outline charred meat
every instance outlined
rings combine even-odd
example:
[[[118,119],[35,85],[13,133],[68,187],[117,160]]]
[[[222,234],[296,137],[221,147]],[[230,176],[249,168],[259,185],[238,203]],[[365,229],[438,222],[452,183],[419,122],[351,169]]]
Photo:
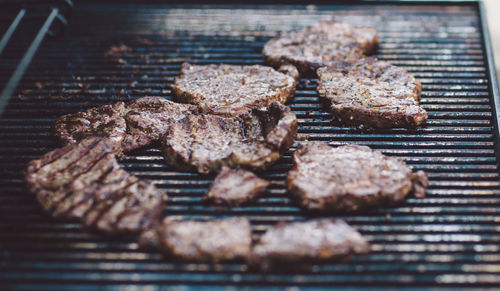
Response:
[[[286,181],[288,189],[299,199],[303,207],[309,210],[324,211],[351,211],[372,208],[382,205],[392,205],[403,201],[407,194],[413,191],[417,197],[423,196],[428,183],[426,174],[421,171],[414,173],[401,159],[387,156],[366,146],[351,145],[332,147],[321,142],[307,142],[293,154],[294,166],[288,173]]]
[[[258,194],[264,190],[270,184],[268,181],[258,177],[252,172],[242,169],[232,169],[228,167],[223,167],[222,169],[215,179],[212,185],[209,189],[205,199],[217,205],[229,205],[236,206],[246,202],[254,200]]]
[[[428,113],[418,105],[421,92],[421,84],[415,78],[402,68],[394,66],[389,63],[370,58],[366,58],[355,62],[345,62],[318,69],[319,83],[317,89],[319,95],[327,100],[333,113],[334,122],[344,125],[362,125],[372,128],[394,128],[398,127],[411,128],[424,124],[428,117]]]
[[[161,224],[143,233],[138,241],[141,247],[148,248],[158,248],[167,255],[186,260],[209,262],[215,262],[248,258],[251,249],[252,235],[250,223],[247,218],[239,217],[208,221],[196,221],[192,220],[178,221],[168,218],[164,220]]]
[[[292,269],[303,268],[304,264],[329,260],[345,261],[351,257],[354,253],[367,253],[370,249],[368,242],[362,237],[360,233],[341,220],[320,219],[305,222],[279,223],[266,231],[253,248],[251,256],[250,263],[264,271],[272,269]]]
[[[378,42],[375,30],[370,28],[359,28],[353,27],[348,24],[329,21],[323,21],[311,26],[303,29],[299,31],[286,33],[279,37],[272,39],[266,43],[262,52],[266,59],[267,63],[278,69],[282,64],[290,64],[296,66],[302,77],[314,77],[318,68],[332,64],[332,63],[357,60],[365,56],[373,53],[376,49]]]
[[[86,111],[62,116],[56,121],[55,130],[56,136],[65,144],[70,144],[75,143],[85,138],[93,136],[107,138],[112,146],[114,153],[118,154],[138,148],[149,144],[153,141],[158,140],[160,136],[164,134],[171,124],[184,117],[187,112],[196,112],[197,110],[194,106],[185,104],[180,104],[172,102],[163,98],[149,97],[144,97],[126,104],[122,102],[90,109]]]
[[[76,218],[84,221],[87,226],[109,233],[131,232],[135,233],[149,227],[158,220],[164,207],[166,196],[164,192],[159,190],[149,181],[139,179],[127,173],[120,167],[115,158],[110,143],[105,139],[91,137],[48,153],[40,158],[29,163],[25,172],[25,178],[30,192],[34,193],[45,211],[59,218]]]
[[[279,102],[283,104],[294,95],[296,84],[294,78],[274,70],[273,68],[257,65],[248,66],[228,65],[223,64],[219,65],[196,65],[184,63],[180,72],[180,76],[176,77],[173,85],[171,86],[174,97],[179,101],[198,105],[206,112],[210,113],[227,114],[232,115],[243,110],[257,106],[266,106],[275,101]]]
[[[224,116],[209,114],[203,114],[189,115],[170,127],[163,139],[163,146],[165,157],[169,164],[174,165],[182,169],[195,169],[201,173],[217,172],[222,166],[234,167],[239,165],[246,168],[257,169],[265,169],[279,158],[281,153],[290,147],[294,142],[297,130],[297,122],[296,117],[289,108],[276,102],[267,107],[253,108],[251,112],[246,112],[236,116]]]

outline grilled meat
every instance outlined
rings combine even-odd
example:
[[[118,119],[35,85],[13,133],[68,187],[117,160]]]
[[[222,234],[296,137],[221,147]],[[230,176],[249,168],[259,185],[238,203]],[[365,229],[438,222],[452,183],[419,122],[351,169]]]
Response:
[[[29,190],[34,193],[45,211],[58,218],[75,218],[85,221],[87,226],[110,233],[125,232],[138,232],[149,227],[158,220],[164,207],[165,193],[157,189],[150,181],[140,180],[121,169],[115,158],[110,144],[107,139],[92,137],[50,152],[40,158],[29,163],[25,172],[25,178]]]
[[[422,196],[428,184],[426,174],[421,171],[414,173],[403,161],[398,158],[386,156],[365,146],[351,145],[332,147],[321,142],[308,142],[299,148],[293,155],[294,163],[294,168],[289,171],[286,179],[288,188],[301,202],[302,206],[309,210],[349,211],[372,208],[379,205],[391,205],[401,202],[410,191],[416,191],[415,196]]]
[[[262,52],[266,59],[267,63],[278,69],[282,64],[290,64],[296,66],[302,77],[314,77],[318,68],[338,62],[358,60],[366,55],[372,54],[376,49],[378,42],[375,30],[370,28],[355,28],[347,24],[330,21],[322,21],[314,25],[303,29],[299,31],[286,33],[279,37],[274,38],[267,42],[264,47]]]
[[[86,111],[62,116],[56,121],[55,130],[56,136],[65,144],[70,144],[75,143],[85,138],[93,136],[108,138],[115,154],[118,154],[148,145],[153,141],[158,140],[165,132],[171,124],[185,116],[187,112],[196,112],[197,108],[191,105],[174,103],[163,98],[149,97],[145,97],[133,101],[127,104],[120,102],[113,105],[106,105],[99,107],[90,109]]]
[[[344,125],[362,125],[375,128],[388,128],[399,127],[412,128],[424,124],[428,117],[428,113],[418,105],[421,92],[421,84],[404,69],[373,58],[366,58],[355,62],[348,62],[340,63],[327,67],[320,68],[317,72],[320,80],[317,89],[319,95],[329,101],[335,122]]]
[[[157,226],[150,230],[144,232],[139,239],[140,246],[147,248],[158,248],[167,255],[186,260],[216,262],[237,259],[246,259],[249,255],[251,247],[252,237],[250,222],[245,218],[239,217],[208,221],[178,221],[168,218],[163,221],[161,225]]]
[[[213,113],[234,115],[237,112],[243,111],[250,107],[270,105],[274,101],[284,103],[294,95],[296,83],[293,78],[276,71],[272,68],[258,65],[247,66],[227,65],[196,65],[184,63],[180,72],[180,76],[176,77],[173,85],[171,86],[174,97],[179,101],[198,105],[206,112]]]
[[[250,258],[250,263],[265,271],[271,269],[293,269],[306,267],[308,263],[329,260],[346,260],[356,253],[364,253],[369,252],[370,247],[367,241],[362,237],[360,233],[341,220],[321,219],[302,222],[285,223],[281,222],[267,230],[261,237],[253,248]]]
[[[223,116],[208,114],[189,115],[170,127],[163,139],[163,146],[166,160],[171,164],[183,169],[195,168],[199,173],[207,173],[217,171],[224,165],[231,167],[238,165],[253,169],[264,169],[277,160],[282,152],[289,148],[294,142],[297,130],[297,123],[296,116],[290,112],[289,108],[279,103],[275,102],[267,107],[253,108],[251,112],[246,112],[237,116]]]
[[[270,184],[267,180],[261,179],[251,172],[243,169],[232,169],[224,166],[209,189],[205,199],[217,205],[233,205],[235,206],[252,200]]]

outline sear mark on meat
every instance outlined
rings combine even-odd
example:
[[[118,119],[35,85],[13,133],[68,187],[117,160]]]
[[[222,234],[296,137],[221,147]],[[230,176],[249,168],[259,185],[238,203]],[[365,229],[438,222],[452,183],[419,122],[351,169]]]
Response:
[[[428,117],[428,113],[418,105],[421,92],[421,83],[402,68],[394,66],[389,63],[370,58],[366,58],[355,62],[350,63],[346,62],[318,69],[319,82],[317,89],[319,95],[329,102],[333,115],[333,122],[343,125],[361,125],[371,128],[394,128],[398,127],[413,128],[424,124]]]
[[[35,194],[43,209],[54,217],[87,221],[91,219],[92,223],[84,223],[88,226],[109,233],[129,232],[135,233],[149,227],[158,220],[164,208],[166,196],[164,192],[159,190],[149,181],[139,179],[129,174],[120,167],[115,158],[110,143],[106,139],[91,137],[48,153],[37,160],[31,161],[28,165],[25,172],[25,178],[29,191]]]
[[[165,133],[171,124],[184,117],[187,112],[196,112],[197,110],[194,106],[185,104],[178,104],[163,98],[153,97],[144,97],[131,102],[127,104],[120,102],[113,105],[106,105],[99,107],[90,109],[86,111],[62,116],[56,121],[55,130],[56,136],[65,144],[70,144],[75,143],[85,138],[93,136],[108,138],[114,153],[120,155],[121,153],[145,146],[156,140]]]
[[[373,53],[376,49],[378,42],[375,29],[369,28],[357,28],[353,27],[348,24],[329,21],[322,21],[312,26],[307,27],[299,31],[285,33],[281,36],[272,39],[265,44],[262,52],[266,59],[267,63],[278,69],[282,64],[290,64],[296,66],[302,77],[315,77],[318,68],[338,62],[357,60]]]
[[[247,259],[250,253],[252,240],[252,235],[250,223],[247,218],[239,217],[207,221],[195,221],[191,220],[177,221],[171,218],[167,218],[159,225],[151,229],[144,232],[139,239],[139,245],[144,248],[158,248],[167,255],[185,260],[207,262],[215,262],[239,259]]]
[[[417,190],[416,195],[421,196],[428,184],[426,174],[421,171],[415,173],[399,158],[386,156],[365,146],[351,145],[332,147],[321,142],[308,142],[303,145],[293,154],[294,166],[288,173],[286,181],[288,190],[299,199],[303,207],[309,210],[322,211],[352,211],[360,209],[367,209],[382,205],[393,205],[403,201],[407,194],[413,190]]]
[[[321,219],[304,222],[299,222],[287,223],[281,222],[270,228],[261,236],[259,240],[253,248],[250,258],[250,264],[264,271],[270,270],[291,269],[301,269],[307,266],[311,263],[329,260],[345,261],[351,257],[354,253],[366,253],[370,251],[370,246],[360,233],[341,220]]]
[[[182,169],[195,169],[200,173],[216,172],[223,166],[235,167],[239,165],[246,168],[262,170],[266,168],[277,160],[283,152],[289,148],[295,140],[297,129],[297,122],[296,117],[289,108],[275,101],[268,107],[253,108],[251,112],[246,112],[233,117],[205,114],[189,115],[170,127],[163,139],[164,154],[168,163]]]
[[[173,95],[178,101],[188,103],[195,104],[201,107],[205,112],[212,113],[233,115],[237,112],[243,111],[256,106],[267,106],[276,101],[283,104],[294,95],[296,84],[294,78],[274,70],[273,68],[257,65],[248,66],[228,65],[223,64],[217,65],[196,65],[184,63],[180,72],[180,76],[176,77],[173,85],[171,86]]]
[[[260,193],[270,184],[268,181],[258,177],[251,172],[243,169],[232,169],[228,167],[223,167],[222,169],[215,179],[204,199],[216,205],[223,205],[236,206],[255,199],[259,193]]]

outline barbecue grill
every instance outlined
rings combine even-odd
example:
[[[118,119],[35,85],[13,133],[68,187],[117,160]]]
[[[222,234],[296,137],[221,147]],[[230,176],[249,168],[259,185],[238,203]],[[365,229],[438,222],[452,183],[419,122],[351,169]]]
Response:
[[[111,3],[82,2],[75,4],[65,35],[45,39],[0,118],[0,258],[0,289],[98,289],[104,286],[116,288],[131,284],[156,290],[163,286],[182,286],[193,289],[221,286],[247,287],[294,286],[327,287],[498,287],[500,283],[500,227],[499,124],[500,104],[484,11],[481,3],[470,1],[447,3],[358,2],[353,4],[284,5],[280,6],[219,4],[215,5]],[[241,262],[207,264],[166,259],[158,252],[140,250],[133,237],[112,238],[82,230],[79,223],[57,221],[44,214],[33,196],[27,193],[23,179],[23,169],[26,163],[59,146],[53,135],[52,127],[56,117],[121,100],[130,100],[145,96],[171,97],[167,84],[172,82],[184,61],[196,63],[263,64],[261,50],[265,42],[282,31],[295,30],[330,17],[355,25],[373,27],[378,31],[380,42],[377,57],[406,68],[423,83],[421,104],[429,113],[428,125],[419,129],[366,130],[333,126],[330,121],[331,114],[321,106],[315,91],[316,79],[301,79],[294,100],[288,104],[299,119],[299,137],[324,141],[332,145],[352,143],[370,146],[389,155],[402,157],[413,169],[428,171],[430,183],[426,199],[409,198],[401,206],[360,213],[329,216],[342,218],[361,232],[373,245],[372,254],[356,256],[350,263],[323,263],[314,265],[307,271],[258,273]],[[313,217],[302,211],[285,190],[284,178],[292,163],[291,154],[302,141],[298,141],[279,161],[261,176],[273,182],[266,195],[250,205],[228,209],[205,206],[201,199],[215,176],[179,171],[165,164],[160,151],[154,147],[139,150],[127,155],[120,163],[132,174],[153,180],[170,194],[165,216],[202,219],[240,215],[250,218],[256,238],[277,221],[297,221]],[[56,6],[51,6],[33,20],[29,17],[30,5],[42,5],[41,1],[31,1],[0,58],[0,86],[7,85],[27,48]],[[0,11],[1,34],[5,32],[19,12],[17,7]],[[110,47],[123,45],[124,49],[112,60],[104,54]]]

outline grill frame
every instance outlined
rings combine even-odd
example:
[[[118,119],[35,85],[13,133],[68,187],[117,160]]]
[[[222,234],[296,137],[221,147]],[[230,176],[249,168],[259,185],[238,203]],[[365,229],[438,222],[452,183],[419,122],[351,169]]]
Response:
[[[167,285],[192,285],[193,289],[197,289],[202,286],[206,288],[228,284],[235,286],[257,286],[264,287],[298,285],[305,286],[326,287],[335,282],[337,286],[421,286],[439,286],[438,282],[434,282],[429,278],[440,271],[434,270],[423,272],[423,281],[408,282],[389,274],[383,278],[376,278],[384,267],[391,271],[390,263],[382,263],[379,270],[368,270],[363,274],[364,278],[356,282],[356,277],[348,272],[356,272],[355,267],[359,267],[367,259],[363,258],[356,261],[353,267],[331,265],[325,267],[338,272],[328,277],[328,271],[319,268],[320,272],[313,272],[309,274],[301,274],[297,273],[287,274],[274,273],[266,275],[242,271],[240,264],[236,263],[230,264],[222,264],[221,271],[217,271],[217,266],[191,263],[185,264],[169,261],[162,261],[159,253],[145,253],[134,250],[133,245],[131,250],[122,254],[124,258],[128,257],[132,258],[132,263],[128,262],[124,263],[120,258],[119,252],[114,250],[129,245],[131,238],[125,238],[118,240],[110,239],[92,235],[79,230],[77,223],[54,223],[49,227],[46,235],[55,234],[48,241],[52,241],[56,246],[61,245],[63,255],[65,248],[61,242],[74,243],[77,251],[67,256],[75,260],[71,263],[66,263],[58,257],[48,257],[33,264],[13,262],[13,258],[22,259],[22,255],[17,253],[25,247],[27,251],[39,248],[43,251],[43,245],[37,248],[36,243],[37,239],[47,243],[47,238],[34,236],[34,243],[30,246],[29,237],[24,234],[16,238],[15,228],[16,224],[10,225],[3,223],[0,228],[4,232],[10,232],[11,240],[18,241],[19,245],[16,254],[16,248],[11,241],[3,251],[0,243],[1,256],[5,258],[0,265],[1,270],[0,279],[6,283],[7,288],[16,289],[33,289],[37,287],[42,287],[48,290],[69,289],[83,289],[87,287],[96,289],[104,285],[110,284],[116,288],[124,284],[138,284],[155,288],[150,284]],[[491,104],[496,110],[492,116],[493,120],[493,142],[496,148],[494,152],[496,156],[495,162],[491,160],[491,155],[485,152],[489,148],[490,138],[480,136],[486,134],[487,130],[479,131],[477,136],[482,139],[475,144],[480,145],[478,152],[466,152],[468,145],[462,145],[450,149],[465,152],[462,163],[467,163],[467,157],[473,163],[473,158],[484,159],[489,174],[494,167],[498,170],[499,153],[500,155],[498,138],[499,134],[499,96],[496,81],[491,50],[484,11],[483,3],[466,3],[462,5],[478,5],[478,17],[481,28],[479,32],[487,69],[487,78],[489,82],[488,90]],[[211,177],[207,177],[200,179],[198,175],[185,173],[186,180],[192,181],[192,191],[186,191],[188,198],[200,196]],[[12,143],[3,143],[1,147],[2,155],[2,162],[7,161],[6,155],[15,153],[12,147],[19,143],[23,131],[6,135],[14,138]],[[476,216],[476,220],[472,219],[471,224],[480,220],[482,226],[488,225],[493,227],[480,230],[492,241],[496,242],[499,233],[493,228],[498,222],[487,223],[481,216]],[[385,218],[381,217],[378,212],[366,215],[352,215],[351,220],[358,227],[368,219],[372,219],[370,223],[383,222]],[[11,219],[17,216],[12,214],[18,212],[17,217],[22,216],[21,210],[27,209],[34,213],[29,209],[35,205],[31,196],[27,196],[20,201],[29,204],[29,208],[12,209],[4,213],[5,207],[0,214]],[[208,216],[223,216],[249,212],[252,217],[252,209],[237,209],[236,212],[222,211],[215,215],[210,212],[201,210],[195,217],[202,218]],[[406,223],[410,222],[397,216],[401,214],[395,210],[408,208],[407,204],[395,209],[382,209],[394,217],[389,219],[396,220],[395,225],[403,229]],[[487,282],[478,283],[454,281],[440,285],[449,287],[456,286],[476,286],[491,287],[495,285]],[[172,205],[175,215],[189,215],[189,200]],[[498,176],[483,177],[482,173],[486,170],[480,168],[472,171],[476,173],[479,182],[498,181]],[[292,207],[290,208],[285,207],[282,217],[296,219],[301,213]],[[410,151],[412,158],[411,162],[419,168],[425,166],[425,157],[413,156]],[[405,143],[411,145],[412,139],[405,138],[406,132],[399,132],[398,137],[403,140],[396,145],[404,147]],[[486,201],[479,205],[477,210],[468,210],[472,213],[481,212],[481,205],[486,209],[490,206],[499,204],[498,199],[491,198],[497,202],[490,205]],[[260,234],[265,228],[258,222],[268,218],[253,218],[257,225],[253,228]],[[284,168],[279,168],[268,175],[274,179],[279,179]],[[439,156],[439,152],[446,151],[450,141],[437,147],[435,156]],[[54,146],[54,144],[45,144],[34,141],[32,146],[45,148]],[[71,105],[64,109],[73,112],[81,109],[81,105]],[[384,132],[374,132],[379,137],[371,137],[375,146],[378,139],[383,138]],[[148,165],[139,165],[135,172],[148,172]],[[446,163],[441,168],[437,167],[433,172],[446,174]],[[66,267],[71,270],[80,268],[83,273],[87,270],[86,275],[79,276],[77,271],[66,272]],[[451,207],[444,213],[462,213],[459,205],[456,210]],[[91,266],[101,266],[98,272],[87,271]],[[305,100],[309,96],[298,96],[299,106]],[[108,254],[110,258],[104,259],[98,255],[100,251]],[[283,193],[276,190],[272,190],[272,198]],[[156,152],[146,151],[146,156],[158,156]],[[123,162],[126,166],[131,163],[132,158],[127,158]],[[112,265],[121,263],[124,269],[120,272],[118,267]],[[272,202],[270,207],[279,208],[278,202]],[[416,224],[416,229],[426,228],[424,224]],[[157,178],[162,179],[168,177],[167,173],[163,176],[157,173]],[[451,252],[461,258],[459,249]],[[58,229],[70,229],[69,233],[59,232]],[[470,262],[466,255],[463,255],[462,262]],[[449,199],[447,193],[441,198],[437,197],[433,199]],[[13,109],[18,111],[18,102],[14,102]],[[46,134],[47,130],[42,122],[42,133]],[[458,268],[459,261],[455,262],[451,269]],[[343,142],[341,138],[332,142],[338,144]],[[365,225],[360,229],[365,232],[369,227]],[[432,143],[432,131],[427,138]],[[13,184],[17,188],[22,187],[19,182]],[[423,231],[432,237],[433,231]],[[29,277],[25,280],[22,279],[23,272]],[[392,153],[397,154],[399,149],[395,147]],[[148,270],[148,262],[155,266]],[[134,280],[133,275],[138,275],[139,281]],[[41,216],[45,221],[51,221],[47,217]],[[12,183],[3,189],[12,188]],[[311,86],[307,87],[305,91],[311,91]],[[88,249],[86,258],[83,250]],[[378,237],[373,232],[370,237]],[[341,130],[333,132],[340,135]],[[69,240],[64,240],[64,236],[68,236]],[[466,254],[470,254],[470,250],[466,249]],[[189,274],[189,268],[195,270]],[[425,148],[416,147],[417,151]],[[37,218],[41,211],[35,213]],[[394,261],[399,264],[405,261]],[[424,5],[429,5],[429,3],[418,3]],[[42,229],[47,227],[41,223]],[[91,259],[94,253],[96,259]],[[7,202],[9,199],[2,196]],[[50,254],[55,254],[53,249]],[[443,245],[442,242],[435,245]],[[455,188],[461,186],[450,186]],[[468,223],[464,220],[462,224]],[[7,166],[13,163],[6,163]],[[75,13],[79,13],[77,8]],[[453,138],[452,133],[449,138]],[[144,154],[139,152],[139,156]],[[38,152],[34,151],[33,155]],[[495,189],[499,189],[497,185]],[[432,250],[429,254],[433,254]]]

